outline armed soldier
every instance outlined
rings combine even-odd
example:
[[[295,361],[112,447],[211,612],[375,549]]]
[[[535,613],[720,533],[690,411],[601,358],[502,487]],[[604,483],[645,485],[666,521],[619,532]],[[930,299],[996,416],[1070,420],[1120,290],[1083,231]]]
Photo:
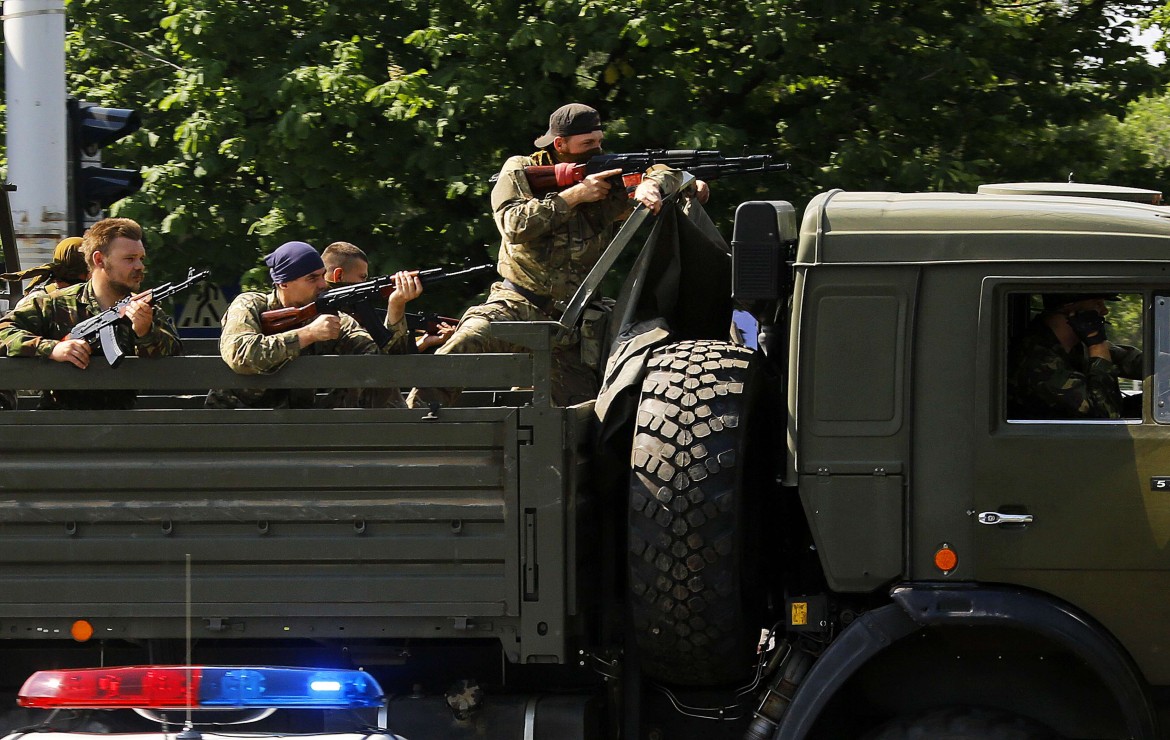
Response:
[[[235,298],[223,318],[220,345],[221,356],[234,372],[245,375],[273,373],[300,355],[404,353],[408,341],[404,305],[421,294],[423,288],[414,274],[405,271],[394,274],[395,291],[391,294],[385,322],[388,339],[380,345],[349,315],[320,314],[303,326],[269,335],[263,333],[261,314],[278,308],[308,306],[326,289],[326,269],[321,257],[311,245],[303,242],[287,242],[265,258],[274,288],[270,293],[244,292]],[[205,404],[214,408],[256,408],[311,407],[317,405],[314,390],[262,389],[211,390]],[[328,393],[327,406],[347,405],[354,396],[344,388]]]
[[[368,257],[364,251],[355,245],[348,242],[339,241],[329,244],[322,254],[322,259],[326,269],[325,279],[327,287],[331,289],[345,285],[360,283],[369,279],[369,262]]]
[[[13,357],[37,357],[72,364],[81,369],[88,367],[93,349],[86,340],[67,338],[71,329],[81,321],[99,314],[139,291],[145,275],[145,255],[141,227],[131,219],[109,218],[98,222],[89,230],[82,243],[82,251],[91,274],[88,281],[58,290],[34,294],[0,319],[0,353]],[[159,357],[179,354],[181,342],[170,318],[160,309],[151,305],[148,295],[130,302],[124,314],[129,321],[116,324],[114,336],[124,352],[142,357]],[[48,391],[42,395],[41,408],[81,409],[106,408],[133,408],[137,392],[130,390],[101,391]]]
[[[369,261],[365,251],[348,242],[341,241],[330,244],[321,254],[326,270],[326,284],[330,289],[364,282],[369,279]],[[425,352],[443,344],[454,330],[454,326],[440,322],[437,333],[425,332],[413,339],[413,347],[420,352]],[[349,312],[359,323],[377,339],[379,328],[374,321],[376,317],[370,303],[363,303],[357,312]]]
[[[1142,375],[1142,352],[1132,347],[1109,343],[1104,320],[1108,313],[1107,301],[1118,300],[1118,295],[1098,294],[1047,294],[1043,296],[1044,310],[1030,325],[1014,349],[1008,387],[1010,415],[1016,418],[1041,419],[1118,419],[1126,415],[1118,382],[1119,377],[1140,379]]]
[[[492,337],[490,321],[543,321],[559,319],[557,305],[571,297],[614,234],[615,225],[629,214],[631,206],[624,188],[612,179],[621,175],[620,168],[598,172],[561,191],[537,195],[525,177],[525,166],[583,162],[600,153],[603,136],[599,112],[588,106],[576,103],[563,106],[550,115],[548,131],[533,142],[539,150],[530,156],[513,156],[504,163],[491,196],[495,222],[502,238],[497,269],[503,280],[493,285],[487,302],[466,311],[453,335],[435,354],[524,351]],[[553,350],[553,403],[563,406],[581,402],[597,395],[597,372],[580,361],[579,341],[568,339]],[[664,167],[652,167],[635,191],[634,198],[656,214],[661,207],[664,195],[677,189],[682,182],[681,172]],[[436,402],[451,406],[458,398],[460,389],[415,388],[407,401],[412,407]]]

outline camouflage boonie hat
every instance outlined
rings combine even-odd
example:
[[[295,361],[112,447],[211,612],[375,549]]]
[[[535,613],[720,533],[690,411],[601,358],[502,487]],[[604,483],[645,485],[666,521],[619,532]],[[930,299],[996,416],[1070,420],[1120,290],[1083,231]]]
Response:
[[[81,246],[83,241],[82,237],[70,237],[63,240],[56,246],[52,262],[54,276],[58,279],[79,282],[87,279],[89,271]]]
[[[88,279],[89,269],[80,246],[84,240],[79,237],[69,237],[56,244],[52,262],[17,272],[0,275],[0,280],[11,281],[32,280],[25,290],[26,294],[39,287],[48,290],[56,288],[51,281],[58,280],[75,284]]]

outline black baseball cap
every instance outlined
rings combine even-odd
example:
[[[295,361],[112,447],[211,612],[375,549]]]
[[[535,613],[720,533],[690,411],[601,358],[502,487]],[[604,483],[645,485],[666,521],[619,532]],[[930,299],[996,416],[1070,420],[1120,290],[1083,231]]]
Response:
[[[570,103],[559,108],[550,115],[548,132],[534,141],[536,147],[543,148],[552,144],[554,138],[590,133],[601,129],[601,120],[598,111],[591,107],[580,103]]]

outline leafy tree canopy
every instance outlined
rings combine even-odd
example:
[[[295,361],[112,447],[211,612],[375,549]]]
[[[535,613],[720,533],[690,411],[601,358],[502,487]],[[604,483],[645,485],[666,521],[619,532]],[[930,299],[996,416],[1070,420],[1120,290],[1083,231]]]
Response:
[[[372,253],[374,273],[493,255],[498,240],[488,209],[489,178],[509,154],[529,153],[551,110],[570,100],[590,103],[602,110],[610,152],[664,147],[776,153],[794,165],[791,173],[716,183],[710,211],[724,228],[737,202],[754,196],[801,202],[824,188],[970,190],[987,181],[1148,177],[1147,157],[1117,126],[1129,103],[1165,87],[1166,75],[1129,40],[1133,23],[1150,18],[1160,3],[1093,0],[963,1],[735,0],[696,5],[654,0],[432,0],[279,0],[68,0],[70,90],[80,98],[142,110],[144,129],[113,151],[123,165],[146,166],[147,186],[116,209],[150,228],[157,276],[175,275],[189,264],[207,265],[225,282],[259,264],[259,256],[288,239],[352,241]]]

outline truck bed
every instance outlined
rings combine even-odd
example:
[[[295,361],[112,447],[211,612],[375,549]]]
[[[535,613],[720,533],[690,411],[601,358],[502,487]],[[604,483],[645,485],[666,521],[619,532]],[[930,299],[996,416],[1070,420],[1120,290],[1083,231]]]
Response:
[[[215,356],[127,360],[114,371],[97,355],[87,371],[32,359],[0,358],[0,388],[138,388],[141,408],[125,411],[15,411],[2,413],[4,460],[0,488],[0,637],[20,639],[68,639],[72,622],[85,618],[101,638],[183,638],[189,594],[194,636],[249,639],[496,638],[513,662],[565,662],[577,607],[577,525],[588,504],[581,494],[585,455],[579,453],[592,423],[592,404],[562,410],[547,404],[547,349],[530,355],[302,357],[272,376],[236,376]],[[526,405],[437,409],[322,409],[230,410],[198,408],[197,400],[208,387],[378,387],[389,379],[406,388],[416,384],[533,389]]]

